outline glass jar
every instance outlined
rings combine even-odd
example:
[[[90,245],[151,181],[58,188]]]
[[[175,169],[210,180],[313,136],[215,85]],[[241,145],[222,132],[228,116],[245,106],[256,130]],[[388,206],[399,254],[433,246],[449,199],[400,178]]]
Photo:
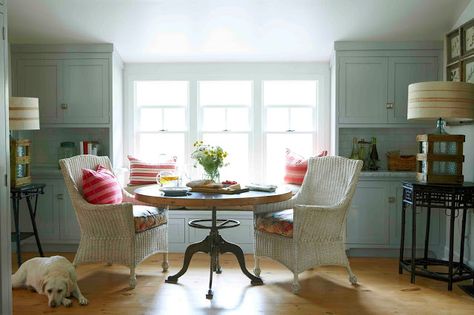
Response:
[[[58,149],[58,161],[61,159],[72,157],[76,155],[76,150],[75,143],[73,142],[62,142],[61,141],[60,146]]]

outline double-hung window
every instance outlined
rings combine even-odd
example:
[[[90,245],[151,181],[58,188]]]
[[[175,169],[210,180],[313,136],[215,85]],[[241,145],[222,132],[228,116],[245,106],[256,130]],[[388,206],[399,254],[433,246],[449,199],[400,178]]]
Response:
[[[221,180],[236,180],[243,183],[254,181],[265,183],[281,183],[284,175],[285,161],[285,149],[288,148],[305,157],[314,156],[319,143],[317,138],[320,91],[320,79],[312,75],[289,75],[289,79],[281,75],[269,76],[264,78],[256,74],[239,75],[234,78],[228,73],[219,77],[193,73],[188,75],[158,76],[152,79],[134,79],[130,81],[133,85],[134,123],[133,131],[134,140],[131,152],[143,159],[154,161],[159,160],[161,155],[178,156],[178,163],[186,169],[190,178],[199,178],[203,175],[201,168],[193,169],[194,161],[189,157],[193,149],[192,143],[197,140],[202,140],[207,144],[220,146],[229,153],[227,161],[230,165],[221,169]]]
[[[228,157],[229,167],[226,167],[221,170],[221,179],[247,180],[249,175],[250,161],[251,129],[251,114],[253,95],[253,81],[246,80],[234,81],[228,81],[221,80],[217,81],[198,81],[198,86],[197,90],[198,98],[198,105],[201,119],[199,119],[199,131],[204,142],[213,145],[220,145],[229,153]]]
[[[135,115],[135,153],[141,158],[149,160],[156,160],[161,154],[177,156],[180,161],[184,161],[186,156],[186,146],[188,135],[189,81],[135,81],[134,86],[135,91],[134,96],[134,103],[136,108]]]
[[[316,139],[315,131],[316,129],[316,113],[318,86],[318,81],[314,80],[263,80],[262,85],[264,120],[264,134],[265,152],[264,156],[265,164],[265,179],[270,182],[278,183],[282,181],[284,174],[284,168],[285,162],[284,153],[286,148],[290,148],[299,154],[308,157],[314,155]]]

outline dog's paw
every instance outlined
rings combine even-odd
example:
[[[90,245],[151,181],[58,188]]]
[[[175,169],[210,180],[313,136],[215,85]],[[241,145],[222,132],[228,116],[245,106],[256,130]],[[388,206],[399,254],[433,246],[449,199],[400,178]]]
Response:
[[[88,300],[84,297],[83,296],[78,299],[79,300],[79,304],[82,305],[86,305],[88,304]]]
[[[64,298],[63,297],[62,303],[65,307],[69,307],[72,306],[72,301],[70,299]]]

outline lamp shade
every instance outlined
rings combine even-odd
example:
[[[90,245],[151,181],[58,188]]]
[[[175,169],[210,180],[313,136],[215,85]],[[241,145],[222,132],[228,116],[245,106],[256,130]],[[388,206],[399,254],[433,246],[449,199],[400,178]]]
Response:
[[[39,116],[39,98],[19,97],[10,97],[9,102],[9,130],[35,130],[40,129]]]
[[[408,104],[407,119],[420,120],[435,120],[441,118],[447,121],[469,121],[474,120],[474,84],[462,82],[442,81],[434,81],[432,82],[423,82],[410,84],[408,88]]]

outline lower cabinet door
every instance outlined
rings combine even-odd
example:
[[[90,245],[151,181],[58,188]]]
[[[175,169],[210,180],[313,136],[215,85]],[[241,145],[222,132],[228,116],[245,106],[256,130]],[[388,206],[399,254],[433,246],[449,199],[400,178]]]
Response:
[[[384,245],[388,244],[388,219],[387,182],[379,181],[361,181],[358,185],[348,214],[346,231],[347,231],[346,243],[351,247],[350,245],[359,245],[362,247],[365,245]]]
[[[393,245],[400,246],[401,233],[402,217],[402,211],[403,189],[401,184],[394,184],[391,190],[395,195],[396,197],[395,203],[390,211],[391,220],[390,243]],[[440,239],[442,229],[444,211],[439,209],[432,209],[430,218],[429,245],[433,250],[437,250],[436,246],[440,245],[441,240]],[[418,208],[416,212],[416,235],[417,233],[416,244],[416,248],[424,248],[427,223],[427,216],[428,210],[425,208]],[[405,229],[405,248],[411,248],[412,236],[412,209],[410,205],[408,205],[406,210]]]
[[[64,182],[61,182],[62,185],[58,187],[56,196],[59,215],[59,219],[60,237],[61,241],[69,242],[70,241],[79,243],[80,239],[80,228],[77,219],[76,214],[74,209],[66,187],[64,187]]]
[[[55,181],[50,181],[42,180],[36,182],[46,184],[43,195],[38,195],[38,201],[35,221],[37,226],[39,237],[41,243],[58,240],[59,236],[58,213],[57,211],[55,194],[56,186]],[[32,232],[33,230],[27,204],[26,199],[20,199],[20,206],[19,216],[20,224],[20,232]],[[34,236],[23,241],[26,243],[34,243],[35,241]],[[12,212],[12,232],[15,231],[14,218]],[[32,206],[34,209],[35,200],[33,197],[32,202]]]

